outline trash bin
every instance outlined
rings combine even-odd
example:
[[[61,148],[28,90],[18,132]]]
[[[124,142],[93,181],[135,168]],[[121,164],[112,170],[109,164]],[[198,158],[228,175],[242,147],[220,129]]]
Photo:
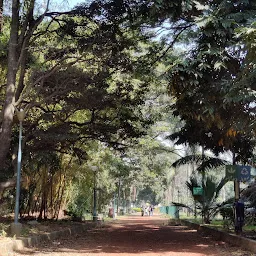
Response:
[[[111,218],[115,217],[114,216],[114,208],[109,208],[109,211],[108,216]]]

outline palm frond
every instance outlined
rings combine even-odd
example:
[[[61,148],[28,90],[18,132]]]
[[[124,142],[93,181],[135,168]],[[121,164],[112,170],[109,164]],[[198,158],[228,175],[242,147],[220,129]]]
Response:
[[[219,182],[219,183],[216,189],[216,197],[215,195],[216,199],[219,195],[221,190],[227,182],[228,180],[224,178]]]
[[[174,202],[171,203],[177,207],[181,207],[186,208],[192,211],[193,211],[193,208],[185,204]]]
[[[193,193],[193,187],[198,187],[200,186],[199,183],[198,179],[194,176],[190,176],[189,181],[186,181],[185,184],[190,191],[192,195]]]
[[[208,202],[207,203],[206,205],[210,204],[214,201],[216,193],[216,189],[217,185],[215,181],[211,178],[213,177],[207,177],[204,183],[203,182],[204,197],[204,201]]]
[[[195,163],[199,165],[200,164],[202,163],[203,159],[202,155],[190,155],[183,157],[179,159],[172,164],[173,167],[179,167],[186,164],[191,164]]]
[[[197,164],[198,166],[197,171],[200,172],[211,169],[226,165],[231,164],[229,161],[223,160],[219,158],[207,156],[205,155],[189,155],[179,159],[172,164],[173,167],[179,167],[186,164]]]
[[[207,170],[208,170],[222,166],[226,165],[231,164],[229,161],[223,160],[219,158],[211,157],[206,157],[208,158],[204,158],[204,160],[201,164],[197,169],[198,172],[203,172]]]

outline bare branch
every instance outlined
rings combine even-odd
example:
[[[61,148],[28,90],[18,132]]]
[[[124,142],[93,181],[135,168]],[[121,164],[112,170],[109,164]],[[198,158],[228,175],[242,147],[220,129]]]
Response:
[[[177,33],[174,38],[170,44],[165,50],[162,54],[155,59],[152,64],[155,64],[157,62],[167,54],[169,50],[173,47],[176,42],[181,34],[188,28],[192,26],[192,24],[191,24],[187,26],[186,26]]]

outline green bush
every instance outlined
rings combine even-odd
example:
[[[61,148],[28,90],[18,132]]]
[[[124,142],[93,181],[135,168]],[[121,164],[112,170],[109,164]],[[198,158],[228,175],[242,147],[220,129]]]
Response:
[[[228,207],[224,207],[219,210],[220,215],[223,217],[223,220],[233,220],[234,218],[233,207],[231,206],[226,206]]]
[[[234,223],[234,218],[233,207],[229,205],[226,206],[221,208],[220,208],[219,212],[220,214],[223,218],[223,228],[227,230],[233,227]]]
[[[132,212],[141,212],[141,208],[137,207],[133,207],[135,208],[131,208]]]
[[[88,211],[87,198],[81,195],[78,195],[73,202],[69,203],[69,204],[67,208],[66,214],[72,217],[73,220],[82,220],[84,216]]]

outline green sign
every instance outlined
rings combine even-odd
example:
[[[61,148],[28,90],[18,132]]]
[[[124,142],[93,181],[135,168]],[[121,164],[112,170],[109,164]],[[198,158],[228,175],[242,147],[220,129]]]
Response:
[[[193,187],[193,195],[203,195],[203,188],[201,187]]]
[[[233,180],[237,178],[237,172],[236,165],[226,165],[226,179],[231,180]]]

